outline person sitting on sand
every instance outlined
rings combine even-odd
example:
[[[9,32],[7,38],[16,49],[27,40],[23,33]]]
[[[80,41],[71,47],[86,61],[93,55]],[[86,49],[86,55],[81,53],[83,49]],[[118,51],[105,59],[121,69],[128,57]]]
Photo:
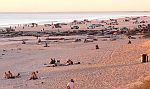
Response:
[[[74,80],[72,78],[71,80],[67,85],[67,89],[74,89]]]
[[[30,76],[29,80],[34,80],[38,79],[38,78],[35,72],[32,72],[31,77]]]
[[[99,49],[99,47],[100,46],[96,45],[96,49]]]
[[[87,41],[87,39],[85,39],[84,42],[85,44]]]
[[[9,70],[8,72],[8,76],[9,78],[13,78],[13,76],[11,72]]]
[[[66,63],[66,65],[73,65],[73,61],[72,61],[69,59]]]
[[[57,60],[55,64],[57,66],[61,65],[60,64],[60,60]]]
[[[19,78],[21,77],[19,72],[17,75],[18,76],[13,76],[11,72],[9,70],[7,74],[5,71],[4,78],[8,79],[12,79]]]
[[[51,62],[50,60],[49,64],[53,64],[53,59],[51,57]]]
[[[53,64],[57,63],[56,62],[55,57],[53,60]]]
[[[22,44],[26,44],[27,43],[23,40],[22,39]]]
[[[131,41],[129,40],[128,44],[131,44]]]
[[[128,39],[131,39],[131,36],[128,36]]]
[[[39,38],[40,39],[36,38],[38,39],[38,43],[41,43],[41,39]]]
[[[4,78],[9,79],[9,75],[5,72],[4,74]]]
[[[56,63],[55,58],[53,60],[51,57],[51,62],[50,60],[49,64],[55,64]]]

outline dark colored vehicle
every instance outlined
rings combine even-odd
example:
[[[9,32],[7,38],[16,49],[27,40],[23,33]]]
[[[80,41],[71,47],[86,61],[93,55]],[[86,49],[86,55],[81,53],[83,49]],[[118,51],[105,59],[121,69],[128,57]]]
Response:
[[[89,29],[95,29],[97,27],[101,27],[102,26],[103,27],[105,25],[97,24],[93,24],[88,27],[86,28]]]
[[[79,26],[74,26],[72,27],[70,28],[72,29],[79,29]]]
[[[61,24],[54,24],[55,28],[63,28],[59,25]]]

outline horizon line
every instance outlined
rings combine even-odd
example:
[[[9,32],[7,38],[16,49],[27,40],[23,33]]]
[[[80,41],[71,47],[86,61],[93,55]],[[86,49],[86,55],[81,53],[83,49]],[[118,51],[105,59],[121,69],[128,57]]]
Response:
[[[150,11],[66,11],[62,12],[64,11],[60,12],[62,11],[54,12],[47,12],[49,11],[41,12],[43,11],[35,12],[34,11],[32,12],[28,11],[30,12],[21,12],[12,11],[8,12],[0,12],[1,13],[93,13],[106,12],[150,12]]]

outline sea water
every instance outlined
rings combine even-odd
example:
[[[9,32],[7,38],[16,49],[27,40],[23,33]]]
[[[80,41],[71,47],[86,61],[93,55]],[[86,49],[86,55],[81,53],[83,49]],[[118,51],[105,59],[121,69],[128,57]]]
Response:
[[[36,23],[40,24],[49,23],[57,23],[68,22],[72,22],[74,20],[82,20],[86,19],[91,20],[97,19],[98,20],[103,20],[116,18],[120,18],[134,16],[150,16],[150,12],[146,12],[142,11],[144,12],[140,11],[142,12],[41,12],[43,13],[39,12],[32,12],[28,13],[22,12],[24,13],[18,12],[20,13],[16,12],[11,12],[5,13],[7,12],[3,13],[1,11],[0,16],[0,27],[4,27],[20,24]]]

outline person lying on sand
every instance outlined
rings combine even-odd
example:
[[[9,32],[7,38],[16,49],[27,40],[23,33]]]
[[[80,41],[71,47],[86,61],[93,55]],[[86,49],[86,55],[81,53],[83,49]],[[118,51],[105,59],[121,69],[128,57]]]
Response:
[[[31,78],[30,76],[29,80],[34,80],[38,79],[37,74],[36,76],[36,72],[32,72],[31,74]],[[38,72],[37,71],[37,73],[38,73]]]

